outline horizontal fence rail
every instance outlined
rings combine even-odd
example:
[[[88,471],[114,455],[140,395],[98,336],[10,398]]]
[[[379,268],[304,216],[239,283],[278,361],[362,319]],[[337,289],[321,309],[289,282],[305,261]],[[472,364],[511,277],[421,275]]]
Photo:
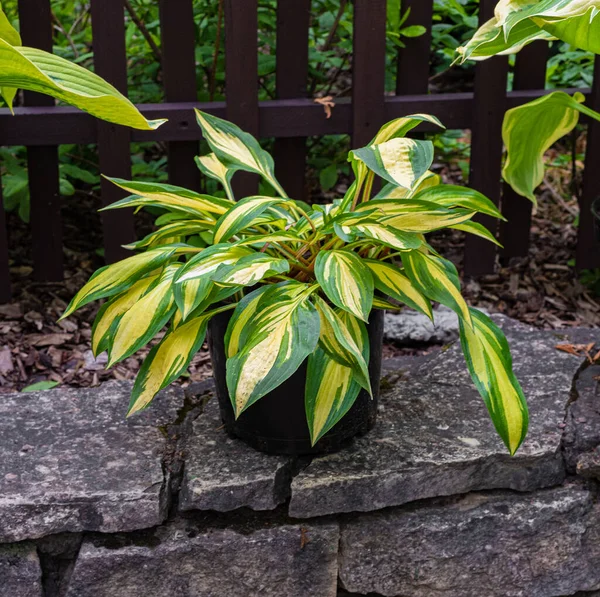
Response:
[[[62,237],[58,183],[57,146],[64,144],[97,144],[101,169],[104,174],[128,178],[131,171],[130,142],[167,142],[169,182],[198,190],[203,185],[193,160],[202,136],[193,113],[194,107],[232,121],[261,138],[275,138],[276,171],[295,198],[306,199],[305,176],[308,137],[339,134],[351,135],[354,147],[366,144],[385,121],[415,113],[433,113],[450,129],[472,129],[472,151],[470,185],[485,193],[500,206],[511,223],[501,226],[498,233],[505,246],[500,259],[527,256],[531,224],[531,204],[501,183],[502,142],[500,133],[504,111],[549,92],[543,90],[549,45],[537,41],[516,57],[513,91],[506,94],[507,58],[500,57],[477,64],[474,92],[428,94],[433,0],[404,0],[402,10],[412,9],[406,25],[423,25],[428,32],[419,38],[408,38],[396,57],[396,95],[385,95],[386,29],[386,0],[354,0],[352,97],[337,99],[328,119],[323,107],[308,96],[308,40],[311,10],[311,0],[277,0],[276,99],[258,102],[258,0],[222,0],[223,36],[226,70],[226,102],[196,102],[195,32],[192,0],[160,0],[162,75],[165,103],[138,106],[147,119],[168,118],[168,122],[155,131],[133,131],[103,122],[68,106],[55,106],[52,99],[25,93],[25,106],[16,108],[14,117],[7,109],[0,109],[0,146],[22,145],[27,146],[31,201],[32,255],[36,279],[53,281],[62,278]],[[91,0],[92,27],[95,69],[122,92],[127,93],[127,60],[125,44],[125,13],[123,0]],[[590,127],[582,196],[577,261],[580,268],[600,267],[600,251],[596,250],[589,207],[600,189],[594,166],[600,163],[600,125],[593,123]],[[51,48],[51,0],[18,0],[24,43],[47,50]],[[104,212],[102,221],[106,259],[110,262],[122,257],[121,245],[134,239],[132,213]],[[470,237],[465,245],[465,271],[469,276],[493,272],[498,255],[494,246]],[[0,301],[10,300],[9,259],[10,252],[0,191]],[[582,90],[593,108],[600,109],[600,60],[596,63],[593,89]],[[236,190],[249,195],[257,191],[257,178],[241,173],[234,180]],[[102,204],[109,203],[121,197],[117,188],[102,181]],[[481,0],[481,21],[490,15],[497,0]],[[415,134],[435,130],[430,126],[420,126]]]

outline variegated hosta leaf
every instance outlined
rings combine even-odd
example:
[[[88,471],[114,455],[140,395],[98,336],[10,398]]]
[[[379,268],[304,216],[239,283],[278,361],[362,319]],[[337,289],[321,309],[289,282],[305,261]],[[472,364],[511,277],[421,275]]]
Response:
[[[372,306],[374,288],[373,277],[369,269],[354,252],[342,250],[321,251],[316,258],[314,271],[316,278],[325,294],[333,304],[367,322]]]
[[[245,239],[236,243],[239,246],[252,246],[261,247],[266,244],[291,243],[297,244],[305,241],[297,236],[298,235],[290,231],[285,232],[276,232],[262,235],[260,234],[253,234],[252,237]]]
[[[409,232],[404,232],[384,224],[368,223],[348,226],[343,226],[342,230],[349,234],[354,234],[375,240],[384,245],[403,251],[417,249],[422,245],[422,240],[417,234]]]
[[[232,123],[196,109],[195,111],[198,124],[201,128],[205,139],[220,161],[226,166],[257,173],[263,177],[283,198],[287,196],[274,176],[274,165],[272,157],[260,147],[260,143],[251,135],[243,131]]]
[[[131,355],[144,346],[164,327],[173,314],[176,307],[173,292],[173,277],[182,264],[170,264],[163,272],[157,284],[139,299],[119,320],[110,340],[108,349],[109,357],[109,367]]]
[[[314,295],[314,302],[320,317],[320,334],[319,343],[328,356],[343,365],[352,369],[355,380],[371,395],[371,388],[367,361],[363,357],[361,348],[362,340],[362,333],[357,338],[352,333],[357,329],[363,330],[364,323],[359,321],[348,327],[344,320],[355,317],[348,313],[347,317],[338,314],[322,299],[318,295]]]
[[[99,76],[56,55],[34,48],[11,45],[8,40],[0,38],[0,88],[20,88],[49,95],[87,112],[100,119],[142,130],[153,130],[159,127],[165,120],[148,121],[129,100]],[[11,92],[4,97],[10,108],[14,94]],[[17,41],[13,33],[10,40]]]
[[[117,186],[128,192],[133,194],[106,207],[102,210],[130,207],[144,207],[151,206],[182,211],[190,214],[195,217],[218,216],[223,214],[234,205],[231,201],[197,193],[174,185],[156,183],[127,181],[115,178],[107,178]]]
[[[373,275],[376,289],[393,298],[420,312],[433,319],[431,304],[429,300],[420,292],[402,272],[402,271],[392,264],[377,260],[365,260]]]
[[[512,370],[512,360],[508,344],[502,331],[485,315],[475,309],[470,309],[473,327],[466,325],[459,317],[461,343],[469,371],[477,388],[484,400],[497,431],[512,455],[516,452],[526,435],[528,426],[528,413],[526,401],[521,387]]]
[[[413,284],[423,295],[452,309],[470,325],[470,316],[469,309],[460,292],[460,285],[457,271],[452,263],[440,257],[425,254],[418,251],[403,253],[402,260],[406,274]]]
[[[587,12],[570,18],[532,18],[533,21],[551,35],[579,49],[600,55],[600,2],[595,0],[587,3],[590,6]]]
[[[507,111],[503,125],[503,139],[507,149],[507,158],[503,171],[504,178],[518,194],[525,196],[535,203],[534,191],[544,179],[544,153],[559,139],[574,129],[579,120],[579,111],[600,121],[600,114],[582,105],[585,98],[578,92],[572,97],[563,92],[555,92]]]
[[[395,119],[382,126],[377,134],[369,145],[377,145],[399,137],[404,137],[412,130],[424,122],[431,123],[445,130],[445,127],[436,116],[425,114],[413,114],[408,116]]]
[[[228,325],[224,340],[226,355],[228,359],[236,355],[244,344],[250,330],[250,323],[258,308],[259,303],[265,292],[272,287],[266,286],[262,286],[243,297],[236,307]]]
[[[351,152],[352,156],[360,162],[364,163],[366,167],[377,175],[391,183],[408,189],[412,188],[417,180],[427,172],[433,161],[433,144],[429,141],[425,141],[403,138],[396,138],[381,144],[366,147]]]
[[[227,360],[227,384],[236,417],[258,400],[289,378],[315,349],[319,336],[319,315],[308,299],[317,288],[294,282],[289,282],[270,287],[262,297],[249,325],[250,329],[244,343],[237,354]]]
[[[176,303],[183,316],[184,321],[208,295],[212,287],[212,276],[220,266],[233,264],[243,257],[253,254],[252,249],[224,243],[209,247],[193,257],[181,268],[176,277],[174,287]]]
[[[21,38],[19,33],[12,25],[8,19],[2,8],[0,3],[0,39],[3,39],[11,45],[16,46],[22,46]]]
[[[170,240],[168,239],[183,238],[195,235],[203,231],[214,228],[214,221],[204,220],[190,220],[186,219],[173,222],[162,226],[157,230],[151,233],[141,240],[125,246],[126,249],[138,250],[162,244]]]
[[[132,393],[128,416],[142,410],[148,406],[158,391],[164,388],[177,379],[187,368],[195,355],[201,347],[204,341],[208,321],[216,314],[231,308],[231,306],[225,306],[199,316],[169,331],[160,343],[154,347],[146,358],[137,376]]]
[[[95,356],[107,349],[107,344],[110,335],[109,331],[127,311],[133,307],[159,279],[158,275],[143,278],[132,285],[127,291],[108,302],[100,309],[96,317],[92,331],[92,350]]]
[[[500,247],[503,246],[487,228],[478,222],[469,221],[461,224],[453,225],[448,227],[450,228],[462,231],[485,239],[495,244]]]
[[[500,219],[504,219],[500,211],[493,202],[480,192],[473,189],[456,185],[445,185],[447,184],[426,188],[422,190],[414,196],[414,201],[425,201],[443,207],[461,207],[473,211],[488,215]]]
[[[270,277],[288,272],[290,267],[287,260],[259,253],[256,253],[242,258],[233,264],[225,265],[221,265],[211,277],[213,282],[223,285],[244,286],[253,286],[262,280]]]
[[[373,309],[383,310],[398,311],[402,311],[404,307],[396,305],[385,299],[376,295],[373,302]]]
[[[416,181],[412,189],[407,189],[390,183],[386,184],[378,194],[374,198],[375,200],[382,199],[401,199],[414,197],[418,193],[424,189],[440,185],[442,181],[440,176],[428,170]]]
[[[453,210],[442,208],[438,208],[429,211],[425,211],[392,215],[382,220],[385,225],[402,231],[418,233],[426,233],[430,232],[468,221],[475,215],[475,212],[466,210],[458,209]]]
[[[339,422],[350,409],[354,403],[360,391],[360,384],[356,381],[354,371],[333,358],[319,345],[313,354],[309,356],[308,361],[307,380],[305,390],[305,406],[312,444],[313,445]],[[364,363],[369,362],[369,340],[364,324],[349,313],[341,312],[340,319],[349,331],[361,353]]]
[[[220,243],[228,240],[233,236],[244,229],[256,224],[256,220],[268,209],[281,202],[283,199],[270,197],[256,196],[243,199],[237,203],[221,216],[216,225],[214,232],[214,243]]]
[[[160,267],[175,254],[176,249],[171,247],[161,247],[128,258],[100,269],[95,272],[88,282],[74,297],[61,318],[65,318],[79,308],[93,301],[115,295],[125,290],[147,273]]]
[[[239,169],[232,165],[227,166],[221,162],[215,154],[213,153],[204,156],[198,156],[194,159],[197,166],[203,174],[220,182],[223,186],[229,199],[233,200],[233,192],[231,186],[231,179],[233,174]]]

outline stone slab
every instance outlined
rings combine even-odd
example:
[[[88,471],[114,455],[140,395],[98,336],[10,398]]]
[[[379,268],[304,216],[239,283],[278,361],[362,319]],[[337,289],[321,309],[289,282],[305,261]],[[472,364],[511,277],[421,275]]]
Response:
[[[459,333],[458,316],[448,308],[441,306],[434,310],[434,318],[433,322],[423,314],[408,309],[400,313],[386,313],[384,325],[384,339],[405,345],[416,344],[448,344],[458,339]]]
[[[31,544],[23,543],[18,545],[6,546],[0,546],[0,597],[42,597],[42,573],[35,546]]]
[[[408,366],[395,384],[382,395],[378,423],[369,435],[357,439],[346,449],[338,453],[317,458],[293,480],[290,516],[301,518],[344,512],[375,510],[427,498],[495,488],[527,491],[560,484],[565,476],[561,447],[563,421],[573,379],[582,362],[581,358],[556,350],[557,337],[554,333],[534,330],[505,318],[498,317],[506,332],[515,357],[515,368],[529,402],[530,424],[528,437],[516,456],[511,457],[496,434],[484,405],[469,376],[458,345],[413,368]]]
[[[118,547],[114,542],[107,546],[87,540],[82,547],[71,580],[67,597],[164,597],[169,595],[183,597],[335,597],[337,589],[337,557],[339,538],[338,524],[297,526],[289,525],[241,531],[219,528],[199,530],[190,522],[188,526],[174,525],[158,531],[152,546],[131,543]]]
[[[528,496],[513,493],[473,494],[444,504],[400,509],[360,516],[342,526],[340,549],[340,580],[346,591],[362,594],[372,592],[382,596],[439,597],[555,597],[599,589],[600,582],[599,506],[588,491],[574,487],[540,491]]]
[[[271,510],[288,499],[291,479],[291,461],[288,457],[263,454],[250,448],[240,440],[229,438],[223,430],[216,397],[211,397],[204,411],[193,423],[191,432],[185,445],[185,468],[178,505],[182,511],[197,510],[231,511],[243,507],[249,507],[255,510]]]
[[[163,472],[163,456],[167,441],[160,427],[175,420],[178,408],[183,404],[183,395],[177,390],[164,391],[146,413],[125,419],[131,387],[130,383],[112,382],[92,389],[58,389],[28,394],[4,394],[0,396],[0,534],[0,542],[18,541],[66,531],[73,532],[87,530],[107,532],[124,531],[154,526],[161,523],[166,515],[165,476]]]

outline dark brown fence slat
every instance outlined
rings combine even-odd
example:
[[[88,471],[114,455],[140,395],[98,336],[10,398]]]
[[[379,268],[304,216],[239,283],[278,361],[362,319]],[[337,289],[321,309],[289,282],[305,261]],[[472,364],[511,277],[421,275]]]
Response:
[[[195,29],[192,0],[159,0],[162,46],[162,60],[165,101],[170,102],[196,101],[197,97],[195,55]],[[172,184],[196,190],[200,190],[200,173],[194,163],[194,158],[198,153],[198,143],[193,141],[169,142],[168,149],[168,166],[169,180]],[[188,126],[197,127],[195,119],[188,122]]]
[[[226,66],[226,117],[251,135],[258,136],[259,130],[258,95],[258,46],[257,42],[258,20],[258,0],[224,0],[225,27],[226,37],[225,44]],[[237,172],[232,182],[236,199],[258,193],[258,176],[243,172]]]
[[[11,299],[11,290],[9,264],[8,239],[5,213],[3,205],[2,188],[1,179],[0,182],[0,303],[7,302]]]
[[[416,94],[424,94],[428,92],[431,33],[434,0],[404,0],[401,5],[403,15],[407,9],[411,11],[403,27],[420,25],[426,27],[427,31],[424,35],[414,38],[402,38],[406,48],[399,48],[396,87],[397,95]]]
[[[122,0],[92,0],[91,7],[94,59],[95,71],[123,93],[127,94],[127,69],[125,40],[124,7]],[[98,122],[98,149],[100,170],[104,175],[127,179],[131,179],[130,133],[127,128],[104,122]],[[111,263],[131,254],[121,246],[135,240],[133,212],[129,210],[102,211],[105,257],[107,262]],[[113,184],[103,178],[101,185],[102,204],[107,205],[121,199],[125,194]]]
[[[515,193],[506,182],[503,186],[502,203],[502,211],[507,221],[500,224],[500,238],[504,248],[501,252],[501,259],[506,262],[515,257],[522,257],[527,256],[529,249],[530,234],[532,218],[532,203],[527,199]],[[547,60],[549,51],[549,46],[547,42],[535,42],[522,50],[516,57],[513,86],[515,90],[543,89],[545,85]]]
[[[355,0],[354,7],[353,54],[353,123],[352,144],[353,148],[359,148],[369,143],[384,122],[385,117],[384,100],[385,83],[386,25],[386,0]]]
[[[308,35],[311,0],[278,0],[277,10],[276,73],[276,87],[277,97],[282,99],[307,97],[308,59]],[[303,200],[306,198],[305,180],[306,166],[306,137],[292,137],[276,139],[274,149],[277,178],[290,197]]]
[[[62,245],[61,200],[59,189],[58,148],[50,145],[27,148],[30,200],[30,218],[32,238],[32,253],[34,268],[34,275],[37,280],[50,281],[58,281],[63,279],[63,249]],[[52,52],[52,28],[50,0],[18,0],[21,33],[24,45],[35,47]],[[27,91],[24,96],[25,104],[29,106],[54,106],[54,99],[48,96]]]
[[[470,172],[469,185],[487,196],[496,204],[500,204],[502,145],[501,129],[505,110],[506,87],[508,67],[507,57],[495,57],[478,64],[476,68],[474,98]],[[465,247],[465,274],[473,276],[494,272],[496,248],[493,244],[479,237],[467,235]],[[480,25],[492,18],[496,0],[480,0]],[[494,233],[497,228],[497,221],[489,216],[484,216],[476,219]]]
[[[584,177],[583,190],[580,202],[580,220],[576,261],[578,269],[590,269],[600,267],[600,243],[595,239],[594,223],[590,212],[592,203],[596,197],[600,197],[600,177],[598,177],[598,168],[600,164],[600,122],[592,121],[588,127],[587,150]],[[595,58],[593,93],[589,106],[596,111],[600,111],[600,56]]]

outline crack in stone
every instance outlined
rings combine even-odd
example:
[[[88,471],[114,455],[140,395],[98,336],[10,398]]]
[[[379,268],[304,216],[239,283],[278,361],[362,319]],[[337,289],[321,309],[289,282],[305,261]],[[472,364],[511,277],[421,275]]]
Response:
[[[70,579],[78,557],[84,534],[78,533],[63,533],[42,538],[37,543],[36,550],[41,569],[42,597],[65,597],[67,593]]]

